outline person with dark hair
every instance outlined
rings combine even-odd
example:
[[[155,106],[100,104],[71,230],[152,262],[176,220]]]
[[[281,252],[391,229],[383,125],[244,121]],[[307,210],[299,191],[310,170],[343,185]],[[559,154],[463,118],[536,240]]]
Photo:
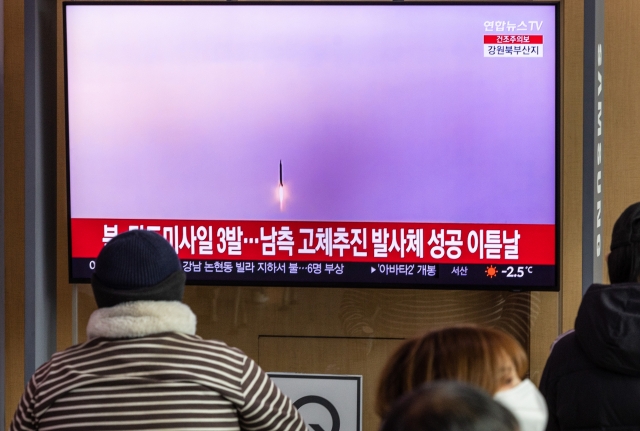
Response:
[[[387,362],[380,378],[376,402],[376,411],[381,418],[386,417],[394,403],[405,394],[428,382],[443,380],[452,380],[471,384],[482,389],[512,411],[520,422],[520,428],[524,431],[543,431],[546,424],[547,414],[545,401],[533,383],[525,377],[528,362],[525,351],[513,337],[499,330],[468,325],[461,325],[431,331],[421,336],[405,341],[392,355]]]
[[[640,203],[635,203],[627,208],[615,222],[612,235],[611,248],[607,261],[611,285],[594,284],[590,286],[583,298],[575,321],[574,330],[567,332],[557,339],[553,346],[542,376],[540,388],[547,401],[549,412],[548,431],[565,430],[623,430],[640,429],[640,411],[638,405],[640,391]]]
[[[11,430],[177,430],[221,430],[306,431],[306,426],[291,402],[273,383],[256,363],[239,350],[215,340],[204,340],[196,335],[196,316],[182,301],[186,277],[173,247],[158,233],[134,229],[110,240],[99,254],[91,282],[98,309],[90,317],[87,328],[88,341],[57,353],[32,376],[12,421]]]
[[[485,392],[475,387],[455,381],[439,381],[426,384],[407,394],[396,403],[392,407],[381,426],[380,431],[519,431],[517,420],[509,410],[494,400]]]

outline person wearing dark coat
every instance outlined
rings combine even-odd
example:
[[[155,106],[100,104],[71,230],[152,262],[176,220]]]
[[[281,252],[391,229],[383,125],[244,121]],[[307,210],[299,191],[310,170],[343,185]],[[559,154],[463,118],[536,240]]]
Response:
[[[612,236],[611,251],[607,259],[611,285],[595,284],[589,287],[581,303],[575,323],[575,329],[561,336],[554,344],[540,383],[540,389],[548,404],[549,416],[547,431],[566,430],[575,431],[640,430],[640,203],[635,203],[626,209],[615,223]]]

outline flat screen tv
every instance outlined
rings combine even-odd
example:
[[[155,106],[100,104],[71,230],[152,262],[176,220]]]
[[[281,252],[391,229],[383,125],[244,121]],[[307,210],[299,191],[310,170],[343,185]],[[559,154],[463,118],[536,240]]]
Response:
[[[64,4],[65,87],[67,128],[70,282],[88,282],[101,248],[115,235],[131,229],[148,229],[165,237],[176,248],[190,284],[540,290],[557,290],[558,192],[557,6],[552,4],[443,4],[404,2],[347,3],[329,2],[103,3],[68,2]]]

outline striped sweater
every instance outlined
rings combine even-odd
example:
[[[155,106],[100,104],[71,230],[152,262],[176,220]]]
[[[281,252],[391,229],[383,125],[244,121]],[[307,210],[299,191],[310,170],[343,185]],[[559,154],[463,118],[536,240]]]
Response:
[[[85,430],[89,431],[118,430],[259,430],[304,431],[306,427],[290,400],[282,394],[256,363],[240,351],[219,341],[204,340],[195,335],[195,317],[187,306],[179,302],[140,301],[97,310],[91,317],[87,330],[90,340],[53,355],[50,361],[39,368],[30,380],[13,419],[10,430]]]

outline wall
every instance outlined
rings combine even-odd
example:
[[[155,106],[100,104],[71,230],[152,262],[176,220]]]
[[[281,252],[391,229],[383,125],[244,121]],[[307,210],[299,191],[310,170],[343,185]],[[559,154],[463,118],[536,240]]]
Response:
[[[24,158],[24,52],[23,2],[19,0],[4,0],[5,74],[4,81],[5,95],[4,161],[5,209],[4,219],[5,231],[5,278],[5,353],[6,357],[5,370],[5,419],[10,420],[24,386],[24,238],[25,203]]]
[[[632,203],[640,201],[640,77],[638,71],[640,67],[640,58],[635,51],[640,37],[640,2],[631,0],[605,1],[605,8],[604,85],[604,181],[603,185],[604,189],[604,251],[608,254],[611,240],[610,235],[615,221],[622,211]],[[605,279],[608,283],[608,276],[605,272]]]

